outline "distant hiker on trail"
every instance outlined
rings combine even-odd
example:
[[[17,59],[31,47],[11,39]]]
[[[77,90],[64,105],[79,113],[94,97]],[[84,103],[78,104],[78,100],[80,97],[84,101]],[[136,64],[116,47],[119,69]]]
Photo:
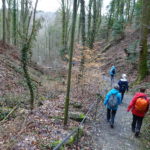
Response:
[[[149,108],[149,103],[150,103],[148,99],[146,94],[145,93],[146,89],[145,88],[141,88],[140,91],[141,92],[136,93],[130,103],[127,109],[128,113],[131,109],[132,111],[133,117],[132,126],[131,124],[132,130],[132,132],[135,132],[135,137],[138,137],[140,133],[140,131],[142,124],[143,119],[145,115]]]
[[[121,96],[122,96],[121,101],[123,101],[125,91],[128,91],[128,82],[126,78],[127,78],[126,74],[122,74],[122,78],[120,79],[118,83],[119,87],[119,92],[120,90]]]
[[[121,94],[119,92],[119,87],[117,84],[113,86],[115,87],[109,91],[106,96],[104,102],[104,104],[107,108],[107,121],[110,122],[111,128],[115,127],[114,126],[114,123],[115,115],[117,111],[119,103],[120,105],[121,103]]]
[[[112,66],[109,72],[111,79],[111,85],[114,80],[114,77],[116,73],[116,69],[115,66]]]

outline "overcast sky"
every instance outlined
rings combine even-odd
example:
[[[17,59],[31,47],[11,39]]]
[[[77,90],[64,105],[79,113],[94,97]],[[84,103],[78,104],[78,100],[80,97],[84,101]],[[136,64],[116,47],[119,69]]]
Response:
[[[38,4],[37,9],[38,10],[46,11],[55,12],[60,8],[60,4],[61,0],[39,0]],[[102,13],[104,14],[106,10],[106,6],[110,3],[111,0],[103,0],[103,12]],[[0,1],[0,6],[2,6],[2,4],[1,0]],[[84,0],[87,1],[89,0]],[[34,1],[36,0],[32,0]]]
[[[39,10],[48,11],[54,12],[58,10],[60,7],[60,1],[62,0],[39,0],[38,7],[37,9]],[[111,0],[103,0],[103,12],[104,10],[103,14],[104,13],[106,9],[105,9],[108,4],[109,4]]]
[[[39,0],[37,8],[38,10],[49,11],[53,12],[57,11],[60,7],[60,0]]]

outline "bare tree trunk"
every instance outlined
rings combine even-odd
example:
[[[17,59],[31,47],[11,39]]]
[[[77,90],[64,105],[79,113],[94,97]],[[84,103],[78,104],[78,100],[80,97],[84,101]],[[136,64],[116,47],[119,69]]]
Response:
[[[150,23],[150,1],[146,0],[142,0],[142,9],[141,22],[140,41],[140,47],[139,62],[139,74],[138,79],[139,81],[143,80],[146,76],[147,75],[148,75],[147,57],[148,53],[147,44],[148,28]]]
[[[86,39],[85,34],[85,1],[84,0],[80,0],[81,6],[81,13],[80,11],[81,19],[81,27],[82,41],[82,47],[83,45],[81,52],[81,58],[80,69],[80,73],[82,70],[81,77],[80,75],[81,79],[83,77],[84,67],[84,55],[85,43]]]
[[[131,12],[129,19],[130,23],[132,23],[133,16],[135,8],[135,0],[133,0],[133,4]]]
[[[8,11],[7,15],[8,13],[7,17],[6,22],[7,20],[7,42],[10,43],[11,37],[10,39],[11,35],[11,8],[12,4],[11,6],[11,0],[8,0]]]
[[[17,42],[16,31],[17,33],[17,17],[16,12],[17,11],[16,8],[17,3],[16,5],[16,0],[14,0],[13,7],[13,42],[15,46]]]
[[[90,42],[89,46],[92,50],[95,39],[96,32],[97,28],[96,30],[97,24],[97,20],[96,22],[97,18],[97,15],[96,17],[97,12],[96,5],[96,0],[93,0],[93,18],[92,31],[90,36],[91,38],[90,37]]]
[[[89,0],[89,4],[88,8],[89,6],[88,15],[88,37],[87,35],[88,39],[88,45],[90,45],[91,37],[91,25],[92,13],[91,15],[92,4],[93,0]]]
[[[102,17],[101,15],[102,7],[103,0],[98,0],[97,5],[97,30],[99,31],[101,23]]]
[[[3,43],[7,42],[6,41],[6,19],[5,21],[6,15],[6,4],[5,0],[2,0],[3,6]]]
[[[72,63],[73,51],[74,45],[74,41],[75,27],[76,23],[77,7],[77,0],[74,0],[73,9],[72,25],[71,36],[70,47],[70,51],[69,64],[68,77],[67,86],[67,90],[65,104],[64,120],[64,125],[67,125],[68,117],[69,104],[70,98],[70,93],[71,79]]]
[[[68,28],[69,22],[69,14],[70,16],[69,11],[69,1],[68,0],[64,1],[66,0],[61,0],[62,4],[62,46],[63,46],[62,50],[63,54],[66,54],[68,51],[68,40],[69,32]]]

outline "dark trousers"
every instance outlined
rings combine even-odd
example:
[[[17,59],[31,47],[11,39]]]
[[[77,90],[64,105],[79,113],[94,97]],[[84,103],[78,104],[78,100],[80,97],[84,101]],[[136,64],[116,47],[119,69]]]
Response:
[[[111,75],[111,82],[114,82],[114,75]]]
[[[107,109],[107,121],[111,121],[110,122],[113,126],[115,117],[116,113],[116,110],[112,110],[108,108]]]
[[[114,82],[114,75],[111,75],[111,88]]]
[[[144,117],[140,117],[133,114],[132,128],[132,130],[136,132],[140,132],[141,126],[142,126],[142,122]]]
[[[125,91],[122,91],[121,94],[121,103],[123,100]]]

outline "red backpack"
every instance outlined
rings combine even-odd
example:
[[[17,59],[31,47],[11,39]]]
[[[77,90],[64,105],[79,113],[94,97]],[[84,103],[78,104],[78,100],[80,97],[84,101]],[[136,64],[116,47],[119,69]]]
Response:
[[[146,97],[141,97],[137,98],[135,105],[135,109],[138,111],[142,112],[146,112],[146,111],[148,107],[148,100],[147,102]]]

